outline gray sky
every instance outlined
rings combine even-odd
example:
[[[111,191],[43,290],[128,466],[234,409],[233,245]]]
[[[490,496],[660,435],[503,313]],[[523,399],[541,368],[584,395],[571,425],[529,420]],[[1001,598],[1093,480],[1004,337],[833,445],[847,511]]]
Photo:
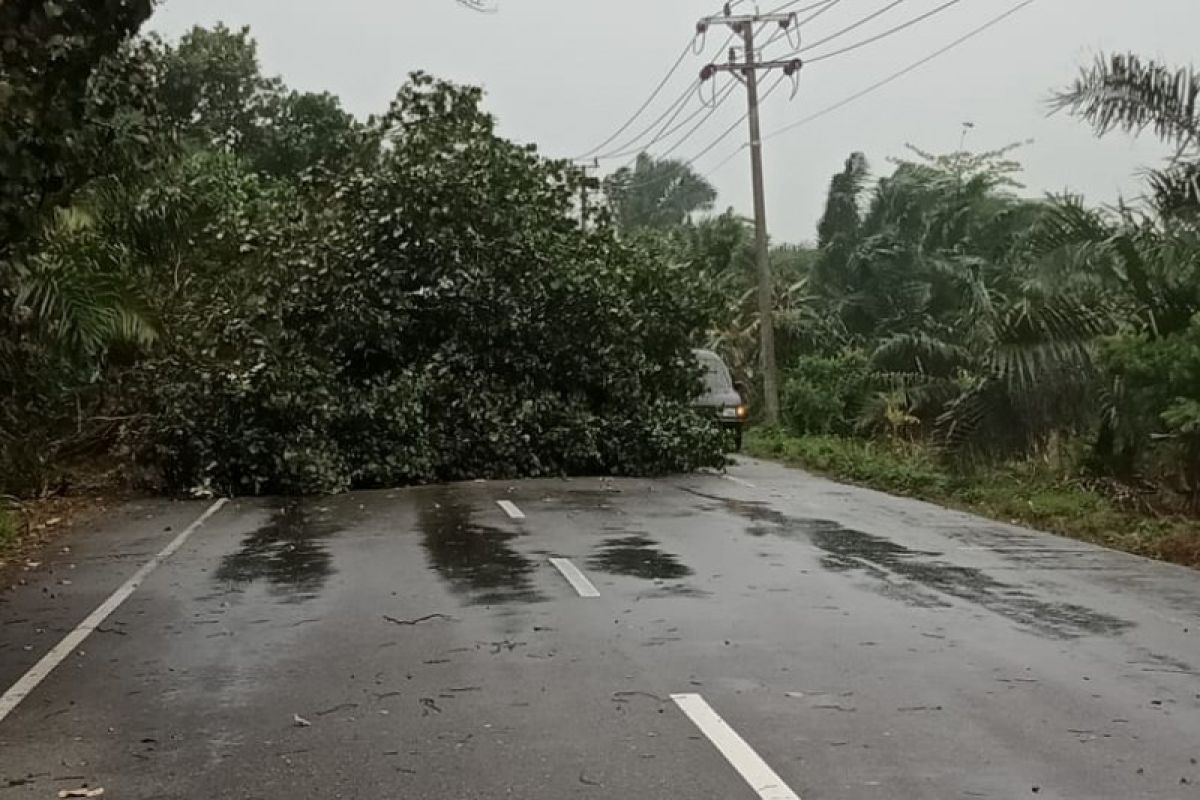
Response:
[[[718,0],[498,0],[498,14],[473,14],[446,0],[167,0],[149,26],[173,38],[196,24],[249,25],[259,41],[264,69],[298,89],[334,92],[360,117],[384,110],[409,71],[418,70],[483,86],[505,136],[538,144],[547,155],[573,157],[604,141],[647,97],[689,40],[698,17],[717,10]],[[1161,160],[1166,151],[1148,136],[1137,142],[1119,134],[1098,142],[1086,127],[1064,116],[1046,117],[1043,101],[1052,89],[1067,82],[1100,51],[1131,50],[1182,65],[1192,62],[1200,15],[1198,0],[1038,0],[1029,8],[897,82],[811,124],[770,140],[766,146],[769,219],[775,239],[795,242],[813,239],[829,179],[853,149],[865,152],[878,174],[890,171],[886,158],[903,155],[906,142],[937,153],[957,149],[965,121],[976,125],[966,141],[970,149],[991,149],[1019,140],[1034,139],[1015,156],[1025,164],[1029,194],[1070,189],[1100,203],[1139,193],[1138,168]],[[1018,0],[963,0],[959,4],[911,28],[858,51],[806,66],[795,100],[783,86],[764,103],[764,132],[768,133],[845,98],[938,49],[1015,4]],[[715,59],[725,36],[713,30],[705,54],[689,57],[645,117],[627,135],[640,131],[682,94],[704,63]],[[709,175],[720,191],[719,205],[750,211],[748,150],[742,152]],[[844,0],[804,28],[806,41],[814,42],[883,7],[889,0]],[[810,57],[883,31],[942,4],[945,0],[906,0],[888,14],[809,53]],[[744,96],[739,90],[673,155],[691,159],[745,112]],[[747,141],[743,125],[695,165],[707,173]],[[779,41],[767,55],[783,55],[788,49]],[[658,148],[671,147],[690,125]],[[763,0],[763,11],[783,2]],[[684,114],[700,103],[693,95]],[[625,159],[602,163],[619,167]]]

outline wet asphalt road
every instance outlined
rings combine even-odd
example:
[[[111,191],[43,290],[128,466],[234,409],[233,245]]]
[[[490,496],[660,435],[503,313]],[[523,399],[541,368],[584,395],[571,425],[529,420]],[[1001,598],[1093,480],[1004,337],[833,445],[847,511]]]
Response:
[[[766,463],[745,460],[726,477],[707,475],[652,481],[578,480],[464,484],[294,502],[238,501],[225,506],[160,567],[0,725],[0,798],[52,797],[63,787],[104,786],[107,798],[721,798],[786,797],[755,790],[670,697],[697,694],[804,800],[899,798],[1200,798],[1200,574],[833,483]],[[92,531],[78,531],[19,587],[0,595],[0,693],[6,689],[209,505],[163,502],[131,504]],[[567,557],[600,594],[585,599],[548,560]],[[511,501],[527,518],[511,519],[498,502]]]

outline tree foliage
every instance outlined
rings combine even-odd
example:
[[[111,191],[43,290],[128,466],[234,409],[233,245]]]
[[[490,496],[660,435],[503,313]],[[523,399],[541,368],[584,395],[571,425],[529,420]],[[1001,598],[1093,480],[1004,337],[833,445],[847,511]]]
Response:
[[[1200,298],[1200,220],[1196,176],[1200,174],[1200,83],[1193,69],[1174,69],[1127,54],[1101,58],[1052,102],[1087,122],[1099,133],[1151,131],[1177,149],[1166,168],[1150,171],[1145,201],[1094,209],[1075,196],[1023,200],[1010,147],[993,153],[933,155],[918,150],[870,185],[865,156],[855,152],[831,182],[825,215],[818,229],[820,252],[807,283],[807,313],[840,332],[784,361],[791,365],[785,391],[789,426],[800,432],[921,439],[951,457],[1001,458],[1046,451],[1065,442],[1083,453],[1075,468],[1129,482],[1149,473],[1200,508],[1200,400],[1194,359]]]
[[[0,5],[0,154],[0,266],[10,259],[53,209],[69,201],[72,193],[94,173],[88,168],[91,157],[102,154],[95,146],[99,128],[128,123],[118,117],[127,108],[111,101],[93,80],[107,58],[116,53],[152,12],[152,0],[8,0]],[[121,89],[112,80],[100,83],[108,90]]]
[[[622,239],[607,224],[582,228],[574,205],[583,177],[575,168],[498,137],[479,90],[414,75],[388,112],[364,124],[345,113],[333,96],[299,93],[262,74],[250,33],[220,27],[193,30],[175,44],[147,38],[118,42],[86,80],[82,120],[113,119],[106,156],[87,138],[94,163],[75,167],[71,196],[30,231],[6,298],[0,338],[0,486],[23,493],[51,489],[61,460],[119,445],[155,485],[174,490],[199,488],[242,493],[334,491],[359,486],[490,476],[665,472],[722,464],[720,434],[689,409],[699,379],[689,351],[711,326],[717,293],[696,283],[659,240]]]
[[[683,161],[668,159],[656,159],[645,153],[638,156],[633,167],[623,167],[603,180],[603,189],[610,211],[617,225],[623,230],[652,229],[665,230],[681,226],[698,212],[710,210],[718,195],[712,185]]]

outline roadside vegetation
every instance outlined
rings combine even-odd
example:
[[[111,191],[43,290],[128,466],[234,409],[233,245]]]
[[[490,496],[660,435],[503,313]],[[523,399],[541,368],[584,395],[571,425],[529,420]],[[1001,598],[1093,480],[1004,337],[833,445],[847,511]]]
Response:
[[[688,409],[699,381],[689,348],[715,346],[747,386],[759,383],[752,225],[732,212],[719,213],[714,188],[685,163],[643,155],[598,183],[577,168],[498,136],[480,91],[414,73],[389,107],[366,121],[345,113],[336,97],[295,91],[261,71],[250,32],[200,27],[173,43],[137,33],[154,8],[149,0],[63,4],[20,0],[0,9],[0,32],[15,42],[1,63],[0,169],[0,494],[29,498],[72,491],[98,473],[164,492],[307,493],[450,479],[591,473],[652,474],[720,465],[722,437]],[[785,430],[754,437],[752,448],[868,485],[965,506],[1164,558],[1194,562],[1200,483],[1200,125],[1197,75],[1118,55],[1087,68],[1052,103],[1105,135],[1146,132],[1174,145],[1176,157],[1148,174],[1144,196],[1112,208],[1091,207],[1080,197],[1029,198],[1020,185],[1019,146],[989,153],[910,154],[883,167],[854,152],[833,180],[814,246],[773,247]]]
[[[575,206],[585,176],[575,167],[499,137],[477,90],[414,73],[381,114],[362,122],[343,111],[336,97],[294,91],[261,72],[249,32],[200,27],[174,43],[132,34],[151,12],[150,2],[6,3],[0,20],[20,41],[21,60],[5,56],[1,81],[7,104],[0,140],[5,178],[0,201],[0,492],[30,498],[77,487],[81,469],[113,464],[146,489],[202,493],[312,493],[437,480],[588,473],[655,474],[724,464],[721,436],[689,409],[700,377],[689,349],[701,343],[721,302],[654,238],[620,237],[604,211],[584,221]]]
[[[1145,196],[1113,208],[1093,208],[1076,196],[1029,199],[1021,194],[1015,147],[991,153],[937,156],[916,150],[875,178],[864,155],[854,153],[831,183],[817,250],[800,290],[788,289],[783,390],[786,429],[753,438],[751,449],[870,486],[960,506],[1160,558],[1200,563],[1200,186],[1200,118],[1194,104],[1200,76],[1125,56],[1101,59],[1052,100],[1055,107],[1078,117],[1104,136],[1119,131],[1156,134],[1177,150],[1169,164],[1148,171]]]
[[[964,470],[950,463],[926,444],[833,436],[802,436],[761,429],[747,435],[746,450],[749,454],[801,467],[833,479],[979,514],[1002,522],[1034,528],[1165,561],[1200,567],[1200,538],[1194,516],[1158,512],[1141,497],[1122,494],[1113,485],[1083,478],[1067,464],[1025,459],[980,465]]]

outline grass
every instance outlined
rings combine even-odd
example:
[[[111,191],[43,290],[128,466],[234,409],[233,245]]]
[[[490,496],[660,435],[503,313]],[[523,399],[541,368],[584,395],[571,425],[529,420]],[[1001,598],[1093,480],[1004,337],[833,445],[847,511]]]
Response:
[[[793,436],[776,431],[756,430],[748,433],[745,450],[751,455],[797,465],[832,478],[894,494],[925,500],[1006,522],[1031,527],[1152,558],[1200,567],[1200,521],[1188,518],[1141,513],[1120,508],[1108,498],[1028,461],[969,471],[950,468],[926,448],[908,443],[890,443],[826,436]]]

